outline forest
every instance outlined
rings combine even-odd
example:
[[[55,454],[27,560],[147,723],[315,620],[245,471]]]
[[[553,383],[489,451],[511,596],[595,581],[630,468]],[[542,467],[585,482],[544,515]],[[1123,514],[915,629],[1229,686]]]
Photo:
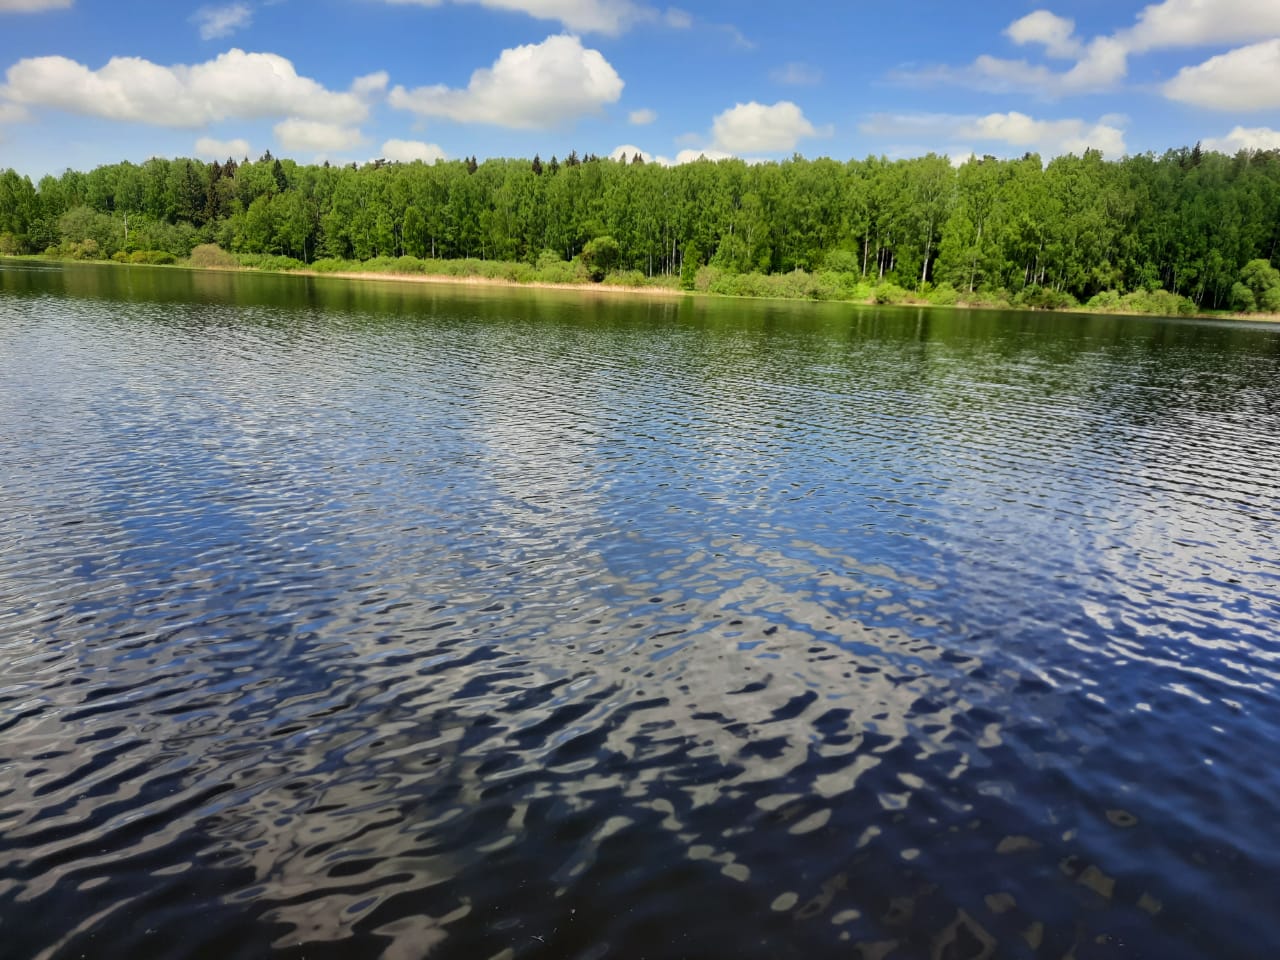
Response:
[[[214,162],[157,158],[31,180],[9,169],[0,174],[0,254],[44,254],[81,259],[170,262],[198,255],[196,262],[337,270],[368,264],[413,272],[457,271],[458,263],[502,265],[512,279],[588,279],[733,293],[837,298],[918,296],[933,302],[989,302],[1051,307],[1147,306],[1153,312],[1280,309],[1280,150],[1219,154],[1196,147],[1107,161],[1095,151],[1043,161],[1036,153],[1008,160],[986,156],[955,166],[945,157],[849,160],[791,158],[781,162],[705,161],[667,167],[632,158],[503,159],[349,165],[302,165],[266,154],[257,160]]]

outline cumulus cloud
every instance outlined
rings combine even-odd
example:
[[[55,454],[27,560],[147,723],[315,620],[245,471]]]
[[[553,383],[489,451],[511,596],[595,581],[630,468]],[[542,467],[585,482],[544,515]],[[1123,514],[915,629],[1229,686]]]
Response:
[[[164,66],[137,57],[116,57],[97,71],[66,57],[50,56],[24,59],[9,68],[0,96],[24,105],[50,107],[85,115],[171,127],[199,127],[215,121],[290,116],[341,123],[361,122],[368,114],[368,102],[359,92],[332,92],[313,79],[300,76],[288,59],[271,53],[248,53],[235,48],[201,64]]]
[[[444,117],[463,123],[484,123],[511,128],[530,129],[554,127],[597,112],[620,98],[624,83],[600,51],[585,48],[576,36],[557,34],[539,43],[505,49],[491,67],[474,71],[465,90],[439,85],[408,90],[398,85],[392,90],[388,101],[394,107],[422,115]]]
[[[627,144],[616,147],[609,155],[611,160],[630,162],[637,153],[645,163],[655,163],[667,167],[696,162],[703,159],[713,161],[732,159],[733,154],[712,148],[692,148],[679,151],[674,159],[663,155],[653,155],[632,144]],[[761,161],[748,160],[749,163]]]
[[[586,33],[594,32],[617,36],[638,21],[655,19],[656,11],[628,0],[386,0],[391,4],[436,7],[446,2],[470,4],[503,11],[520,12],[538,19],[558,21],[570,30]],[[677,14],[681,11],[668,11]]]
[[[363,137],[357,128],[319,121],[290,118],[275,125],[273,131],[280,146],[289,151],[324,153],[346,150],[363,143]]]
[[[1240,42],[1274,37],[1280,34],[1280,5],[1272,0],[1165,0],[1148,6],[1138,14],[1136,26],[1121,34],[1131,49],[1137,51]]]
[[[223,140],[210,137],[200,137],[195,144],[195,156],[199,158],[219,161],[229,158],[244,158],[250,156],[251,150],[248,141],[242,138]]]
[[[234,3],[225,6],[217,7],[202,7],[193,15],[192,20],[198,25],[201,38],[207,40],[225,37],[250,25],[252,21],[252,11],[246,3]]]
[[[1038,120],[1017,111],[977,116],[938,114],[875,115],[861,126],[862,132],[872,136],[931,142],[938,148],[950,144],[975,142],[990,145],[999,144],[1021,153],[1030,151],[1052,156],[1070,153],[1080,154],[1089,149],[1096,149],[1110,157],[1120,157],[1126,153],[1125,133],[1122,127],[1123,118],[1108,116],[1092,123],[1082,119]],[[942,150],[954,157],[962,153],[967,156],[970,150],[951,146]],[[918,152],[919,148],[913,147],[907,152]]]
[[[70,8],[73,4],[73,0],[0,0],[0,13],[12,12],[17,13],[28,13],[41,12],[49,10]]]
[[[658,115],[655,110],[647,108],[642,108],[630,112],[628,119],[632,125],[642,126],[651,124],[657,120]]]
[[[27,110],[18,104],[4,102],[0,100],[0,123],[7,123],[20,122],[28,119],[29,115]]]
[[[730,153],[712,148],[704,149],[692,148],[679,151],[674,162],[676,166],[703,160],[716,161],[733,158]]]
[[[1184,68],[1162,88],[1168,99],[1206,108],[1227,111],[1251,111],[1280,108],[1280,38],[1232,50],[1195,66]]]
[[[1047,10],[1038,10],[1014,22],[1004,32],[1017,45],[1041,44],[1049,56],[1064,59],[1074,59],[1082,53],[1083,45],[1075,35],[1075,23],[1071,19],[1060,17]]]
[[[1267,150],[1280,150],[1280,131],[1264,127],[1250,128],[1237,126],[1225,137],[1204,139],[1201,145],[1204,149],[1233,155],[1242,150],[1250,151]]]
[[[384,94],[389,82],[389,74],[385,71],[379,71],[356,79],[351,85],[351,92],[357,96],[366,100],[379,98]]]
[[[655,157],[649,153],[634,145],[630,144],[625,144],[614,148],[609,154],[609,158],[616,161],[620,160],[629,162],[635,155],[639,154],[644,162],[648,163],[654,161]],[[661,163],[667,164],[665,158],[658,158]]]
[[[1051,98],[1112,90],[1127,77],[1130,56],[1157,50],[1275,39],[1280,33],[1280,4],[1274,0],[1165,0],[1145,6],[1132,26],[1086,41],[1076,34],[1074,21],[1040,9],[1011,23],[1004,33],[1014,44],[1043,46],[1046,57],[1076,61],[1069,69],[1059,70],[1023,59],[1008,59],[984,54],[966,66],[938,66],[898,71],[893,77],[902,82],[927,85],[942,84],[962,85],[990,92],[1028,92]],[[1214,66],[1219,70],[1246,66],[1245,62],[1260,55],[1256,49],[1247,47],[1224,56],[1239,55],[1238,63]],[[1174,82],[1165,87],[1167,94],[1194,104],[1195,98],[1180,95],[1191,86]],[[1247,83],[1255,74],[1244,68]],[[1271,74],[1264,81],[1274,83]]]
[[[783,101],[767,106],[753,101],[745,104],[740,103],[716,116],[712,126],[713,150],[732,154],[781,152],[794,150],[800,139],[815,136],[818,132],[795,103]]]
[[[1041,64],[1033,64],[1026,60],[1014,60],[985,55],[979,56],[972,64],[962,67],[939,66],[920,71],[898,72],[896,79],[915,84],[949,84],[965,86],[993,93],[1030,92],[1053,98],[1074,94],[1099,92],[1112,88],[1127,75],[1128,53],[1123,43],[1111,37],[1099,37],[1082,47],[1083,52],[1076,64],[1067,70],[1055,70]]]
[[[1126,151],[1124,131],[1118,127],[1106,122],[1089,123],[1081,119],[1037,120],[1018,112],[987,115],[963,124],[957,132],[960,137],[985,142],[1002,142],[1018,148],[1032,148],[1051,154],[1073,153],[1080,154],[1089,149],[1095,149],[1111,157],[1123,156]]]
[[[390,161],[408,163],[420,161],[430,164],[447,158],[445,153],[438,145],[419,141],[412,141],[400,139],[391,139],[384,142],[381,148],[381,156]]]

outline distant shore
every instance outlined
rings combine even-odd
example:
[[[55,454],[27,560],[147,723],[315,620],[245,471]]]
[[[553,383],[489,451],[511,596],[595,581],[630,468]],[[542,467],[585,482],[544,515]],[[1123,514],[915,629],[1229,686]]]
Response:
[[[350,271],[326,272],[305,269],[282,271],[263,270],[256,268],[238,268],[247,272],[272,273],[287,275],[314,277],[329,277],[349,280],[384,281],[488,287],[563,290],[602,293],[673,297],[695,295],[696,291],[687,291],[672,287],[654,286],[627,286],[603,283],[556,283],[544,281],[523,281],[477,276],[456,276],[433,274],[415,274]],[[226,272],[237,272],[232,268]]]
[[[1105,317],[1112,316],[1280,323],[1280,314],[1263,313],[1201,312],[1190,314],[1166,314],[1120,310],[1091,310],[1082,305],[1063,309],[1053,309],[1016,304],[958,301],[946,304],[932,303],[903,290],[907,297],[888,303],[879,303],[874,297],[864,298],[815,300],[801,297],[771,296],[744,296],[658,285],[627,285],[587,282],[556,282],[473,275],[426,274],[379,271],[283,269],[255,266],[210,266],[179,262],[175,264],[130,264],[104,260],[74,260],[31,255],[8,256],[0,254],[0,259],[42,263],[75,264],[130,268],[138,266],[212,273],[289,276],[348,280],[516,289],[536,289],[612,295],[637,295],[643,297],[702,297],[779,302],[803,302],[915,308],[1012,311],[1045,314],[1072,314]]]

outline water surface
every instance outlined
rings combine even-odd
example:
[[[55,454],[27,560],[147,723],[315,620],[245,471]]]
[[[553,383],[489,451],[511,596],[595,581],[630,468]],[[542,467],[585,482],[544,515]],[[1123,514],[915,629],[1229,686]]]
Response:
[[[1280,330],[1244,324],[573,294],[8,262],[0,267],[0,923],[6,957],[398,958],[813,957],[1269,957],[1280,944],[1280,828],[1276,826],[1280,596],[1277,544]]]

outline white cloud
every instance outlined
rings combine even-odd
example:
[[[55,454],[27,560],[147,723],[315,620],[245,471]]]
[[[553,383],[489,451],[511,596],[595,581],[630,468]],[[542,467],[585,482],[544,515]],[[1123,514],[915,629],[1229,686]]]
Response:
[[[630,112],[628,119],[632,125],[642,126],[651,124],[657,120],[658,115],[655,110],[648,108],[642,108]]]
[[[649,153],[632,144],[625,144],[614,148],[609,154],[609,158],[616,161],[621,160],[629,161],[638,153],[645,163],[654,161],[654,157]]]
[[[960,68],[942,67],[913,74],[900,75],[901,79],[931,83],[959,84],[988,92],[1002,93],[1028,91],[1054,98],[1072,94],[1099,92],[1112,88],[1127,75],[1127,51],[1124,44],[1111,37],[1099,37],[1082,48],[1083,52],[1076,64],[1068,70],[1059,71],[1023,60],[1013,60],[984,55],[980,56],[969,66]]]
[[[1212,109],[1228,111],[1247,111],[1280,108],[1280,38],[1240,48],[1210,59],[1199,65],[1185,68],[1163,87],[1164,95],[1172,100]]]
[[[822,71],[808,64],[800,62],[792,62],[774,70],[770,74],[771,79],[775,82],[787,85],[815,85],[821,83],[823,76]]]
[[[375,99],[380,98],[384,95],[389,82],[389,75],[384,70],[355,79],[351,87],[351,92],[362,99]]]
[[[1064,59],[1073,59],[1080,56],[1084,47],[1075,35],[1075,24],[1073,20],[1058,16],[1047,10],[1038,10],[1010,24],[1005,33],[1017,45],[1037,44],[1042,45],[1049,56]]]
[[[421,161],[430,164],[438,160],[447,159],[445,152],[436,144],[398,139],[390,139],[383,143],[380,153],[385,159],[395,162],[410,163],[416,161]]]
[[[1280,32],[1280,4],[1272,0],[1165,0],[1145,7],[1138,15],[1138,24],[1121,35],[1134,52],[1166,48],[1243,42],[1276,37]]]
[[[793,150],[801,138],[818,135],[816,128],[807,120],[799,107],[790,101],[783,101],[767,106],[754,101],[744,104],[740,103],[716,116],[712,126],[713,150],[732,154],[785,152]]]
[[[950,144],[965,143],[1002,144],[1020,153],[1033,151],[1050,157],[1068,153],[1082,154],[1086,149],[1096,149],[1110,157],[1120,157],[1126,153],[1125,132],[1121,126],[1123,118],[1108,115],[1093,123],[1080,119],[1038,120],[1017,111],[977,116],[937,114],[876,115],[860,126],[863,133],[877,137],[893,137],[933,143],[932,150]],[[962,153],[966,158],[972,149],[953,145],[943,150],[954,158]],[[920,148],[912,148],[908,153],[920,152]]]
[[[1252,151],[1263,150],[1280,150],[1280,131],[1264,127],[1252,128],[1237,126],[1223,138],[1210,138],[1202,141],[1202,147],[1207,150],[1233,155],[1242,150]]]
[[[628,162],[638,153],[645,163],[654,163],[667,167],[691,163],[703,159],[714,161],[733,158],[733,154],[713,148],[692,148],[679,151],[674,160],[669,157],[661,155],[653,155],[632,144],[617,146],[609,155],[610,159],[617,161],[622,160]],[[748,163],[763,162],[752,158]]]
[[[195,156],[204,159],[219,161],[229,158],[244,158],[250,156],[251,150],[248,141],[242,138],[224,140],[208,137],[201,137],[195,143]]]
[[[390,93],[390,105],[426,116],[439,116],[465,123],[485,123],[512,128],[531,129],[553,127],[596,112],[620,98],[624,83],[600,51],[584,48],[577,36],[557,35],[538,43],[504,50],[491,67],[474,71],[466,89],[454,89],[439,85],[408,90],[397,85]]]
[[[1058,71],[1041,64],[984,55],[964,67],[939,66],[895,72],[899,81],[918,84],[956,84],[991,92],[1029,92],[1052,98],[1114,89],[1127,75],[1130,55],[1173,48],[1276,39],[1280,33],[1280,3],[1275,0],[1165,0],[1145,6],[1131,27],[1085,42],[1076,35],[1074,21],[1042,9],[1016,20],[1003,32],[1017,45],[1041,45],[1048,57],[1077,61],[1070,69]],[[1233,97],[1225,89],[1207,93],[1197,100],[1190,78],[1185,85],[1176,81],[1166,86],[1166,93],[1184,101],[1212,106],[1223,103],[1260,101],[1272,104],[1265,91],[1237,91]],[[1260,55],[1256,49],[1247,47],[1223,56],[1238,62],[1214,66],[1221,71],[1240,69],[1244,82],[1253,83],[1255,74],[1245,62]],[[1263,72],[1261,82],[1275,83],[1273,74]]]
[[[19,13],[26,13],[41,12],[49,10],[70,8],[74,0],[0,0],[0,13],[14,12]]]
[[[358,122],[368,115],[368,105],[358,92],[331,92],[314,80],[298,75],[290,60],[270,53],[248,53],[234,48],[212,60],[200,64],[163,66],[141,58],[114,58],[97,71],[65,57],[51,56],[22,59],[7,70],[7,84],[0,88],[0,95],[21,104],[56,108],[85,115],[164,126],[195,127],[222,120],[293,116],[341,123]]]
[[[29,114],[27,110],[19,104],[9,103],[0,101],[0,123],[11,123],[24,121],[29,118]]]
[[[252,21],[252,11],[246,3],[235,3],[218,7],[201,7],[191,18],[199,27],[201,38],[207,40],[225,37],[250,25]]]
[[[666,24],[675,29],[688,29],[692,27],[694,22],[692,15],[686,11],[678,8],[671,7],[666,10],[663,18]]]
[[[682,165],[704,159],[711,161],[716,161],[733,158],[731,153],[715,149],[699,149],[695,148],[680,151],[674,160],[675,165]]]
[[[616,36],[638,21],[655,19],[656,13],[651,8],[634,3],[629,0],[386,0],[393,4],[409,4],[430,7],[439,6],[446,2],[471,4],[504,11],[521,12],[538,19],[558,21],[570,30],[587,33],[596,32]],[[679,15],[680,11],[669,11],[668,20],[673,12]]]
[[[728,38],[733,46],[741,50],[751,51],[755,49],[757,44],[743,33],[739,28],[732,24],[714,24],[713,28],[722,33]]]
[[[346,150],[363,143],[363,137],[358,129],[337,124],[294,118],[290,118],[275,125],[273,131],[281,147],[286,150],[322,153]]]
[[[1123,156],[1126,151],[1124,131],[1118,127],[1102,122],[1092,124],[1080,119],[1072,119],[1049,121],[1037,120],[1018,112],[990,114],[960,125],[958,136],[983,142],[1002,142],[1018,148],[1034,149],[1051,154],[1073,153],[1081,154],[1088,149],[1096,149],[1111,157]]]

